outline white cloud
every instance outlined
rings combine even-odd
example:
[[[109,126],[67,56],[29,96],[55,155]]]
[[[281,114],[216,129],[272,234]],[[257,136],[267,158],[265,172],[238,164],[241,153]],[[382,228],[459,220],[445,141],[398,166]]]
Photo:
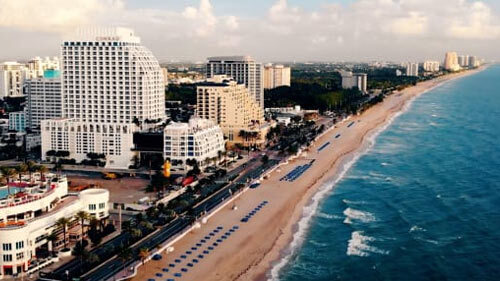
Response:
[[[205,37],[210,35],[214,32],[217,23],[217,19],[213,12],[213,7],[209,0],[201,0],[198,8],[190,6],[185,8],[184,12],[182,14],[185,18],[191,21],[190,24],[192,27],[192,33],[199,37]]]
[[[119,0],[43,0],[0,0],[0,27],[7,27],[16,28],[28,31],[61,32],[72,30],[79,26],[93,23],[92,20],[109,12],[123,7],[123,3]]]
[[[237,17],[233,16],[230,16],[226,18],[226,25],[229,30],[233,30],[233,31],[238,29],[239,27],[239,22]]]

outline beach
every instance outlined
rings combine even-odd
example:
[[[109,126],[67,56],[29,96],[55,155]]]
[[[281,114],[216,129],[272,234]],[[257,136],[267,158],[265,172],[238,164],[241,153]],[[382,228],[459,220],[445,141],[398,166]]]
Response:
[[[157,277],[157,273],[162,275],[161,281],[170,278],[177,280],[267,280],[271,269],[290,251],[290,243],[300,243],[300,230],[307,228],[302,218],[314,212],[314,196],[324,189],[325,185],[342,176],[349,163],[353,162],[360,153],[368,148],[372,136],[389,124],[396,115],[404,110],[411,100],[423,93],[447,81],[469,75],[481,69],[444,76],[424,82],[387,97],[383,103],[378,104],[361,114],[338,124],[320,138],[305,152],[299,157],[282,166],[271,174],[269,178],[263,180],[258,188],[249,190],[208,219],[207,223],[189,233],[173,245],[173,252],[163,253],[162,260],[149,262],[139,268],[138,274],[131,280],[146,280]],[[283,180],[283,177],[300,166],[309,164],[314,160],[311,167],[293,181]],[[251,211],[256,213],[246,222],[239,221]],[[180,272],[181,277],[173,275]],[[269,201],[264,206],[262,201]]]

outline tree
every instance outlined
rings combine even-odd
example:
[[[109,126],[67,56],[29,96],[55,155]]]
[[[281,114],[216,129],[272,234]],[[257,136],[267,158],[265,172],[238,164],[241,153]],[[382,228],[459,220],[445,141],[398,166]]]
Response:
[[[70,221],[68,218],[62,217],[56,221],[56,225],[61,228],[62,228],[63,232],[63,234],[64,248],[67,249],[67,245],[66,236],[67,226],[69,225]]]
[[[144,265],[145,261],[145,259],[149,256],[149,252],[148,248],[144,248],[146,247],[139,249],[139,256],[143,265]]]
[[[81,226],[81,239],[79,240],[83,241],[84,233],[84,226],[85,220],[89,220],[90,219],[90,215],[86,212],[84,211],[80,211],[75,214],[75,219],[80,220]]]
[[[17,172],[19,180],[19,183],[21,183],[22,179],[22,175],[28,171],[28,166],[26,164],[22,163],[15,167],[16,172]]]
[[[269,162],[269,158],[268,155],[264,155],[261,160],[263,164],[267,164]]]
[[[48,168],[46,166],[42,165],[38,165],[37,168],[38,172],[40,172],[40,177],[41,181],[45,181],[45,177],[44,175],[48,172]]]
[[[26,165],[27,165],[30,181],[32,181],[32,173],[36,170],[36,166],[37,166],[35,162],[30,160],[31,161],[27,161]]]
[[[55,249],[54,251],[55,246],[56,245],[54,245],[58,238],[56,234],[53,232],[46,237],[46,239],[50,244],[50,248],[53,256],[55,256]]]
[[[15,170],[11,168],[6,166],[2,166],[1,168],[0,166],[0,170],[2,174],[2,177],[5,178],[7,187],[8,194],[9,198],[11,194],[10,189],[10,180],[16,173],[16,171]]]
[[[125,265],[127,261],[131,258],[132,258],[132,250],[128,247],[122,244],[119,247],[117,255],[120,261],[122,262],[123,270],[125,269]]]

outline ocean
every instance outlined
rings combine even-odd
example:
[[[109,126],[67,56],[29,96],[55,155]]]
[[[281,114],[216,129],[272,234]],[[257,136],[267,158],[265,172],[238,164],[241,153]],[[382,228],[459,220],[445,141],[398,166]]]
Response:
[[[500,280],[500,66],[494,65],[481,72],[448,82],[424,94],[412,101],[404,112],[373,138],[371,146],[351,164],[341,179],[327,183],[304,213],[311,212],[301,222],[293,243],[282,261],[273,268],[270,279],[283,281],[326,280]]]

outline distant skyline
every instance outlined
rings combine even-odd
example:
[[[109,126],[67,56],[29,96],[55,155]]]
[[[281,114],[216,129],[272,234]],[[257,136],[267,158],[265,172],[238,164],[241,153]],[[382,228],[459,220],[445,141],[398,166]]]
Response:
[[[82,26],[124,26],[134,29],[136,33],[160,61],[204,61],[207,56],[228,55],[251,55],[260,61],[364,61],[383,60],[392,61],[436,59],[442,61],[446,51],[451,50],[484,58],[488,60],[500,60],[500,1],[490,0],[477,1],[463,0],[254,0],[51,0],[40,1],[19,0],[0,0],[0,37],[2,44],[0,48],[0,60],[25,60],[35,56],[58,56],[62,38]]]

